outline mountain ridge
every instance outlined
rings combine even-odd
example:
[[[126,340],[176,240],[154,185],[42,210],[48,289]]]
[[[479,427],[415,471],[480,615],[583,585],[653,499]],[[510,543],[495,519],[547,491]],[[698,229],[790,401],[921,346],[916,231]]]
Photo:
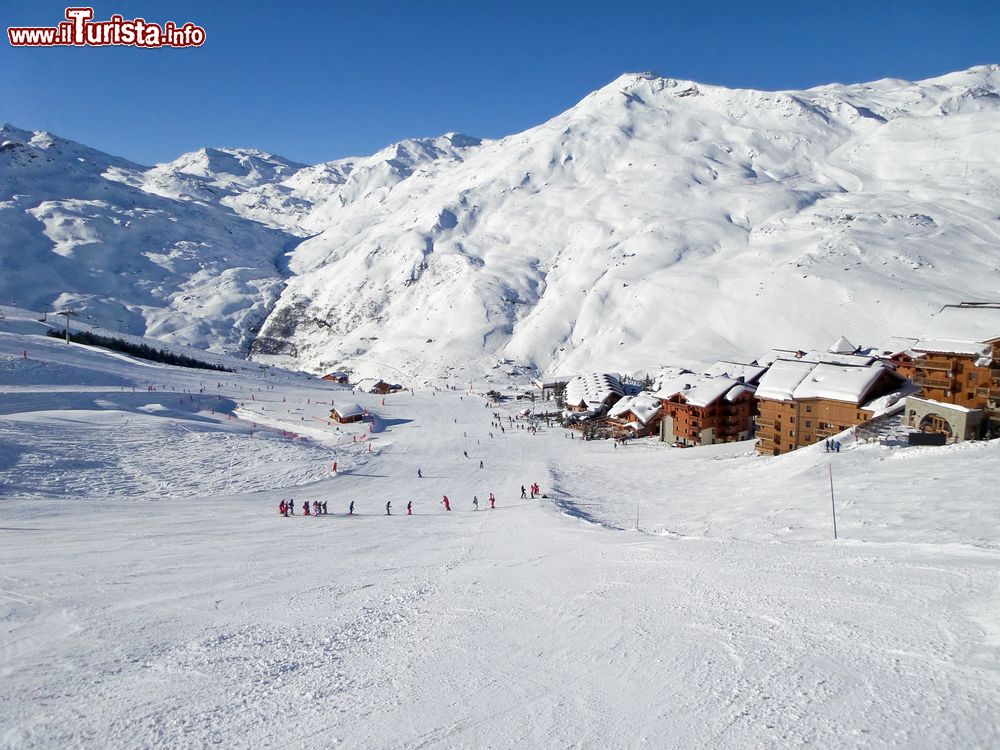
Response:
[[[947,301],[989,296],[999,277],[994,254],[1000,235],[995,207],[1000,190],[996,120],[1000,114],[1000,65],[984,65],[915,83],[894,79],[772,92],[721,87],[645,74],[624,74],[544,124],[492,141],[456,134],[400,141],[374,154],[306,166],[254,149],[202,149],[148,169],[120,159],[99,177],[182,206],[197,206],[204,222],[228,221],[271,249],[273,272],[254,314],[236,321],[254,358],[310,369],[348,369],[372,375],[391,367],[409,379],[477,376],[505,362],[533,373],[601,368],[637,372],[666,362],[697,363],[723,357],[748,359],[772,346],[820,345],[844,334],[863,341],[909,332]],[[86,244],[75,233],[59,241],[11,212],[5,188],[0,219],[41,251],[45,243]],[[183,326],[166,334],[201,346],[206,337],[185,340]],[[192,314],[173,305],[158,317]]]

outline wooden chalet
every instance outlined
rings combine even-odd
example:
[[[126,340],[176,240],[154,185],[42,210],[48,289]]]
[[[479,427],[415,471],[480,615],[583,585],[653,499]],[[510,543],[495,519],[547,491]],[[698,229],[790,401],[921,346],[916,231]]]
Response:
[[[330,418],[339,423],[350,423],[359,422],[364,419],[366,412],[361,406],[355,403],[346,403],[335,406],[330,413]]]
[[[580,416],[603,416],[611,406],[615,404],[625,396],[624,386],[619,375],[610,373],[594,373],[575,377],[567,383],[564,395],[564,406],[567,411],[574,412]]]
[[[964,303],[945,306],[934,319],[927,334],[913,345],[912,380],[920,388],[919,399],[983,412],[981,433],[988,435],[1000,434],[1000,303]],[[937,413],[923,415],[919,424],[912,425],[924,430],[943,432],[960,440],[963,430],[953,428],[954,420]],[[908,405],[907,414],[910,419],[916,418],[915,410]]]
[[[329,372],[321,378],[323,380],[333,382],[340,384],[347,384],[349,380],[349,373],[342,371]]]
[[[819,442],[851,427],[867,421],[886,405],[882,399],[899,391],[906,381],[892,368],[878,361],[864,365],[842,364],[834,362],[815,362],[799,360],[777,360],[762,378],[756,392],[759,411],[757,420],[758,452],[767,455],[777,455]]]
[[[654,433],[659,425],[662,412],[662,402],[656,395],[643,391],[635,395],[620,399],[608,410],[608,424],[617,435],[626,435],[632,437],[644,437]]]
[[[917,338],[897,337],[892,337],[880,346],[875,348],[872,353],[880,360],[893,366],[900,375],[911,380],[915,374],[913,364],[914,359],[918,354],[912,349],[918,342]]]
[[[660,439],[665,442],[689,446],[707,445],[750,439],[753,435],[753,422],[756,411],[755,388],[742,380],[723,375],[696,375],[688,373],[680,376],[671,383],[665,384],[657,394],[663,404],[663,413],[660,420]]]
[[[377,378],[366,378],[359,381],[355,384],[355,388],[370,393],[383,395],[398,392],[403,390],[403,386],[399,384],[393,384]]]

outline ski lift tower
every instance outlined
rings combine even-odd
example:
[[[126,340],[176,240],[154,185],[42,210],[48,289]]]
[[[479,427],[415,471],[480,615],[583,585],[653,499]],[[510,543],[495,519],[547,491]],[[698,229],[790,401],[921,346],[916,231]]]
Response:
[[[65,340],[67,344],[70,342],[69,333],[69,323],[70,317],[75,317],[79,315],[79,313],[73,310],[69,309],[65,309],[58,312],[57,314],[65,317],[66,321],[65,336]]]

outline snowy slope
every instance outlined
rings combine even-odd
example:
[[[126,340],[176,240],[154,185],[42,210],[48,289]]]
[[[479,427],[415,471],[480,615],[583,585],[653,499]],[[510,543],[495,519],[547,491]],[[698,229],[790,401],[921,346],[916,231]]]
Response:
[[[752,357],[773,346],[824,345],[844,333],[863,342],[918,329],[941,304],[954,299],[993,298],[1000,277],[995,254],[1000,235],[1000,70],[990,65],[915,84],[894,80],[793,92],[740,91],[642,75],[625,75],[542,126],[483,146],[466,158],[325,212],[326,230],[298,246],[289,264],[295,275],[264,328],[256,351],[282,353],[315,369],[392,361],[407,371],[438,373],[467,363],[467,376],[502,358],[548,371],[639,370],[664,362],[706,362],[722,357]]]
[[[1000,741],[1000,505],[976,489],[993,471],[1000,449],[997,441],[936,449],[852,445],[834,457],[810,448],[774,459],[751,455],[745,445],[682,450],[637,441],[626,447],[568,439],[559,428],[528,432],[504,407],[501,433],[481,396],[431,389],[379,398],[273,369],[221,375],[142,363],[31,334],[39,325],[6,308],[0,331],[0,745],[6,747],[472,747],[996,747]],[[327,424],[331,400],[358,401],[376,416],[376,426]],[[838,490],[840,542],[831,541],[827,471],[832,461]],[[301,502],[327,500],[330,516],[303,519]],[[296,518],[280,518],[275,505],[287,496],[297,498]],[[548,497],[521,501],[519,487],[535,480]],[[473,494],[485,509],[490,491],[497,495],[497,510],[473,511]],[[455,510],[440,508],[446,492]]]
[[[0,279],[0,296],[30,303],[76,301],[110,327],[123,309],[139,330],[180,342],[235,352],[252,341],[255,358],[312,370],[349,369],[360,375],[380,375],[391,368],[398,380],[478,377],[502,362],[544,372],[614,371],[645,372],[664,364],[699,365],[722,358],[749,359],[772,347],[822,348],[842,334],[861,345],[920,331],[942,303],[994,297],[1000,276],[995,251],[1000,238],[1000,68],[985,65],[918,83],[892,80],[782,92],[735,90],[646,75],[624,75],[545,124],[494,142],[456,134],[403,141],[373,155],[304,167],[274,155],[246,149],[203,149],[148,169],[55,138],[6,129],[2,138],[22,144],[0,150],[1,260],[17,272]],[[229,284],[211,281],[228,265]],[[153,248],[135,250],[138,231]]]
[[[105,327],[217,351],[245,351],[283,284],[282,255],[296,239],[238,216],[216,203],[209,184],[197,180],[200,190],[180,198],[166,190],[146,190],[146,168],[44,133],[30,133],[4,125],[0,130],[0,293],[5,301],[40,311],[67,306]]]

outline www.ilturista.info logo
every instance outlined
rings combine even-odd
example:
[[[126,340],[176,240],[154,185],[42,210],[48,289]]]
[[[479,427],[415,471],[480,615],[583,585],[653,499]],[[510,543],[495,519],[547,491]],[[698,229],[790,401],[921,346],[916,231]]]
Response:
[[[116,13],[107,21],[93,22],[94,12],[91,7],[69,7],[65,9],[65,20],[53,27],[8,27],[7,32],[11,46],[43,47],[48,46],[131,46],[148,48],[201,46],[206,41],[205,29],[190,22],[179,25],[168,21],[161,25],[138,18],[128,20]]]

